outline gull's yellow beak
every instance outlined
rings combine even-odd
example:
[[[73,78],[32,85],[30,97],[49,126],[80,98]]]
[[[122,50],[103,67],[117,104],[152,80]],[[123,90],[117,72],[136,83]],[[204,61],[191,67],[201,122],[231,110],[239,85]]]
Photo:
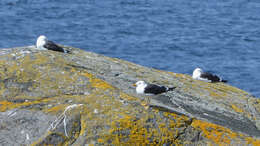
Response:
[[[136,84],[133,84],[134,87],[136,87]]]

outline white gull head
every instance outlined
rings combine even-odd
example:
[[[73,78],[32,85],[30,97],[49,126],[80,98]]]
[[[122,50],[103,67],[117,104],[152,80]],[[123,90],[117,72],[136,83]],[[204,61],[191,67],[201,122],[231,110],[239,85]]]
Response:
[[[137,94],[144,94],[145,87],[148,85],[143,81],[139,81],[135,83],[136,87],[136,90]]]
[[[37,40],[36,45],[37,49],[46,50],[46,48],[44,48],[44,44],[45,45],[47,41],[47,37],[43,35],[42,35],[38,37]]]
[[[199,79],[201,75],[203,72],[204,71],[200,68],[196,68],[193,72],[192,77],[194,79]]]

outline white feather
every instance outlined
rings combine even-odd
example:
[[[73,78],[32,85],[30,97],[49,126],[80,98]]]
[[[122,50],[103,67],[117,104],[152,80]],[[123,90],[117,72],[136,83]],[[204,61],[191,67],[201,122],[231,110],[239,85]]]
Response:
[[[45,43],[46,45],[47,40],[46,36],[42,35],[38,37],[36,44],[37,49],[43,50],[47,50],[48,49],[44,48]]]
[[[134,84],[137,86],[136,89],[137,94],[144,94],[145,87],[148,85],[143,81],[139,81]]]
[[[193,71],[192,78],[194,79],[203,81],[207,82],[211,82],[211,81],[205,78],[201,78],[201,73],[202,75],[203,71],[201,68],[197,68]]]

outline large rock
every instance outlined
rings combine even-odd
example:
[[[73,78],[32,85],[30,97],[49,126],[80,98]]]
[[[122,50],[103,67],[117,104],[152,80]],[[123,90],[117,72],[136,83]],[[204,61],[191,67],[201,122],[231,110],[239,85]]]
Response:
[[[66,48],[72,51],[70,55],[52,51],[43,51],[35,50],[34,46],[0,50],[0,145],[25,145],[32,144],[36,145],[53,144],[82,145],[87,144],[104,145],[135,144],[148,144],[205,145],[209,144],[218,145],[226,144],[231,145],[260,145],[260,100],[241,90],[223,83],[214,84],[193,80],[190,76],[148,68],[115,58],[111,58],[74,48]],[[148,82],[177,87],[174,91],[156,96],[149,96],[137,95],[132,84],[139,80],[144,80]]]

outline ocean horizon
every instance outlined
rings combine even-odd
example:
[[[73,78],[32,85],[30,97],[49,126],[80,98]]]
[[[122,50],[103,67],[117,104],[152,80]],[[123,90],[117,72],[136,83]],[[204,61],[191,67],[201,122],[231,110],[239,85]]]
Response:
[[[193,70],[197,67],[218,75],[227,80],[230,85],[237,87],[246,91],[257,97],[260,97],[260,76],[258,75],[260,64],[260,33],[260,2],[252,0],[233,0],[229,1],[217,0],[210,1],[204,0],[199,1],[181,0],[163,0],[159,1],[153,0],[110,0],[106,1],[90,0],[76,0],[72,1],[66,0],[43,0],[39,1],[23,0],[6,0],[0,2],[0,48],[8,48],[32,45],[35,45],[38,35],[45,35],[51,40],[57,43],[78,48],[112,57],[123,59],[145,66],[167,71],[191,75]]]

